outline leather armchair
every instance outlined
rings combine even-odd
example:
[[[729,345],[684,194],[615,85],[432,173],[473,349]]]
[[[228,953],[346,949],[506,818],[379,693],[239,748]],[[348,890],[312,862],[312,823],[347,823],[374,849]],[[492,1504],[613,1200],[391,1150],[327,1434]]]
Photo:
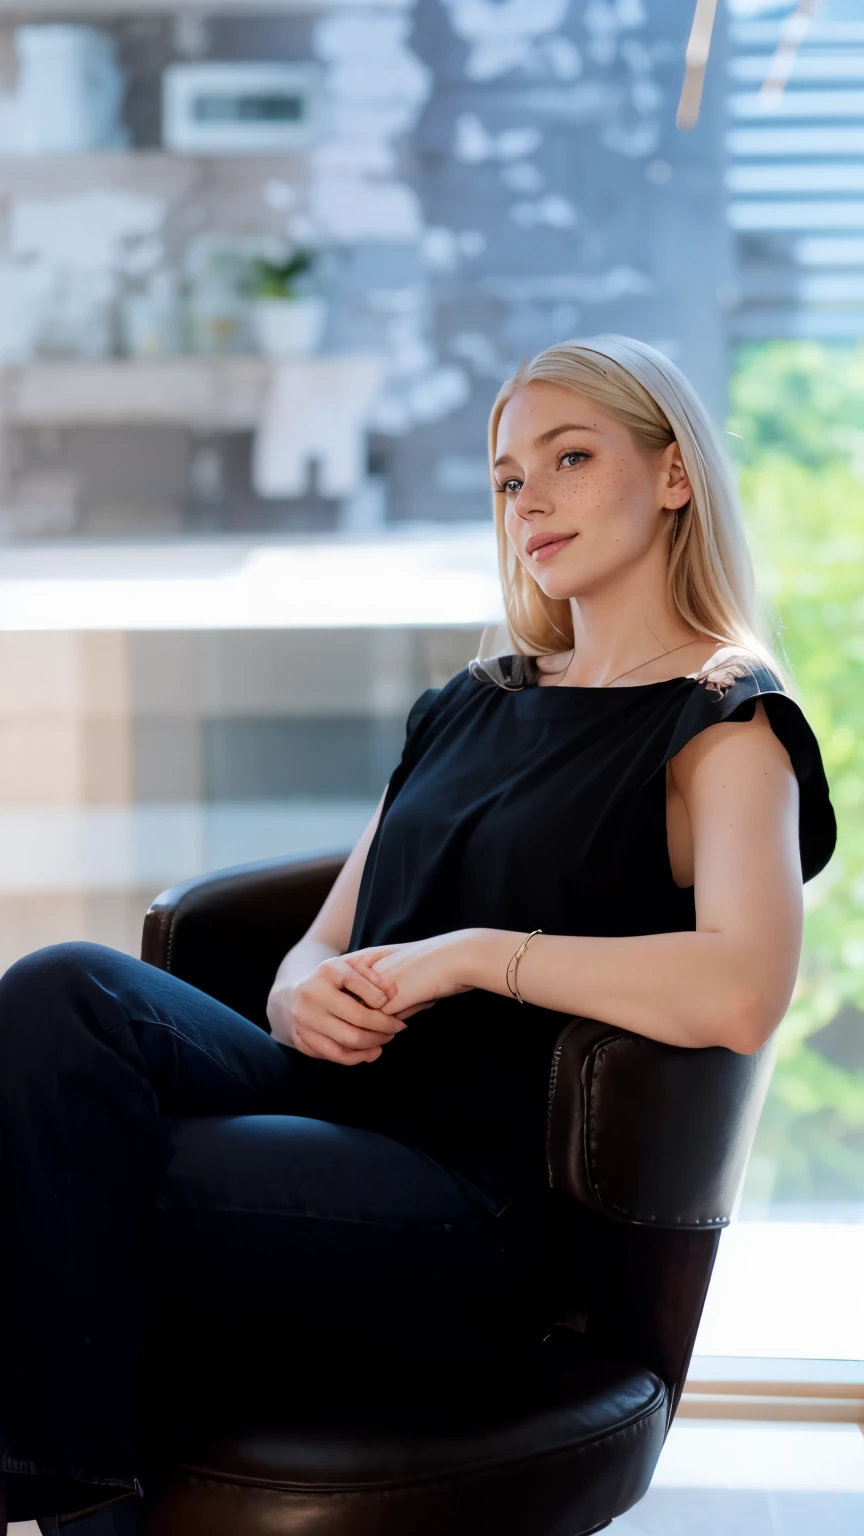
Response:
[[[770,1049],[745,1057],[716,1047],[695,1051],[661,1045],[594,1020],[572,1018],[564,1022],[551,1066],[547,1141],[549,1180],[580,1256],[566,1313],[532,1360],[491,1386],[442,1404],[424,1395],[422,1381],[410,1401],[350,1411],[334,1382],[329,1405],[292,1402],[264,1421],[241,1403],[215,1431],[185,1424],[168,1457],[172,1469],[151,1517],[152,1536],[476,1536],[587,1536],[630,1508],[646,1492],[681,1393],[719,1242],[738,1186],[770,1074]],[[316,913],[348,853],[332,852],[313,858],[280,859],[229,870],[188,882],[159,896],[145,917],[142,958],[204,989],[266,1028],[265,1001],[278,963]]]

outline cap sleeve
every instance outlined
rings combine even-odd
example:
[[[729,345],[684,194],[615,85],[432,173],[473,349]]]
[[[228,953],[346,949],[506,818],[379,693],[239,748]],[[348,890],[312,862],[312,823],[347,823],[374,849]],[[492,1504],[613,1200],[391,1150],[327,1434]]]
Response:
[[[401,757],[391,782],[398,785],[413,768],[423,753],[427,744],[429,733],[426,727],[429,721],[430,714],[434,714],[434,706],[442,690],[431,686],[423,691],[410,707],[406,718],[405,737]]]
[[[761,698],[772,730],[786,749],[799,784],[799,840],[803,881],[809,881],[827,865],[836,847],[837,827],[818,741],[800,706],[784,689],[778,677],[760,662],[751,660],[695,683],[677,720],[663,760],[667,763],[695,736],[710,725],[725,721],[753,719],[757,700]]]
[[[411,745],[418,733],[421,723],[440,692],[438,688],[430,687],[419,696],[412,705],[407,716],[406,722],[405,751]]]

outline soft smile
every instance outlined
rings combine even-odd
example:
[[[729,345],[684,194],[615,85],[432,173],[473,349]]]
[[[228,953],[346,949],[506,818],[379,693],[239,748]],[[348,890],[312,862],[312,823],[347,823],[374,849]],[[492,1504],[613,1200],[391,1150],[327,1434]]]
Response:
[[[534,549],[531,555],[532,560],[541,561],[552,557],[570,542],[579,535],[574,534],[543,544]]]

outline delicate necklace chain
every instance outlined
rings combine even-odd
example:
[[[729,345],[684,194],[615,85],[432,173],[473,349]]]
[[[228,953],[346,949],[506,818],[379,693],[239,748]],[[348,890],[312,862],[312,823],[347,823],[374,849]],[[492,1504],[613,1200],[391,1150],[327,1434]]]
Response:
[[[609,686],[623,676],[628,675],[633,671],[648,665],[652,661],[658,659],[664,655],[669,654],[693,644],[693,641],[687,641],[678,646],[662,652],[655,656],[619,674],[600,686],[604,688]],[[569,667],[575,655],[575,646],[569,660],[562,672],[562,676]],[[552,686],[561,686],[560,681]]]

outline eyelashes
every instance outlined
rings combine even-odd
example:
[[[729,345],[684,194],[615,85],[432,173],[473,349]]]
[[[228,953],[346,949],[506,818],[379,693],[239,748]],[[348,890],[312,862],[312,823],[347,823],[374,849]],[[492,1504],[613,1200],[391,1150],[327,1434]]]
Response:
[[[580,463],[588,460],[593,456],[589,453],[578,450],[569,450],[559,456],[557,468],[576,469],[580,467]],[[500,494],[509,494],[516,495],[524,483],[515,477],[511,477],[500,484],[496,481],[493,482],[495,491]],[[567,460],[577,460],[577,463],[568,463]]]

